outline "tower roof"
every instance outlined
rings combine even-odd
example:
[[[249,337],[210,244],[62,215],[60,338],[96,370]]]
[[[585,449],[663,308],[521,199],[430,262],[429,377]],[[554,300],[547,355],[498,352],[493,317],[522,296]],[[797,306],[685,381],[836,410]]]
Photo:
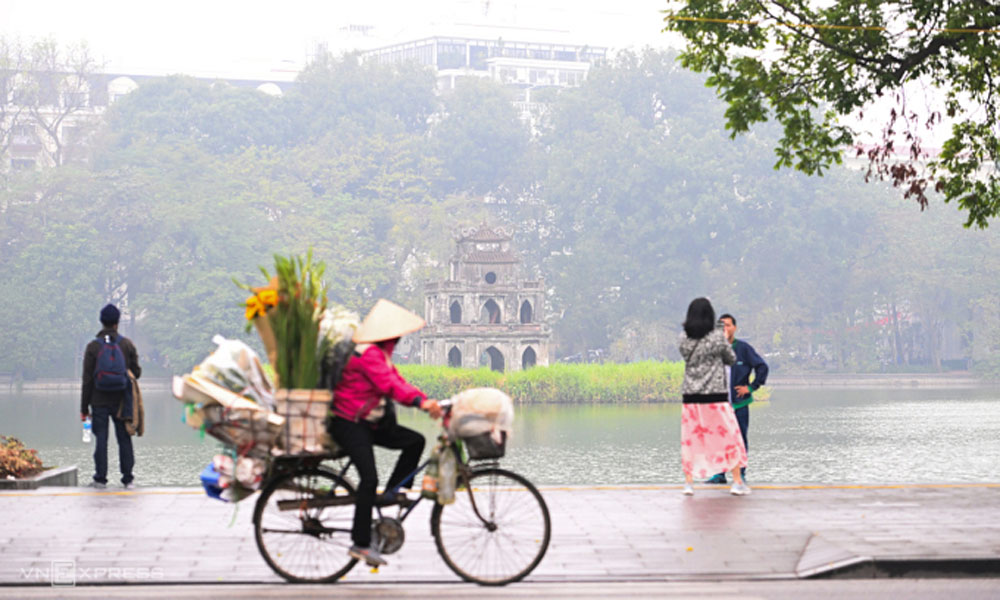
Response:
[[[512,240],[512,236],[500,227],[494,228],[489,227],[486,223],[482,223],[476,229],[468,229],[460,231],[459,241],[490,242],[499,242]]]

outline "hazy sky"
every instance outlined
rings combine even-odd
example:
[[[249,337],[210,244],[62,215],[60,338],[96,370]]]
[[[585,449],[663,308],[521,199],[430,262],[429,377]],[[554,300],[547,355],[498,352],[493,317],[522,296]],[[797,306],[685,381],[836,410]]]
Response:
[[[59,0],[0,0],[0,34],[25,40],[51,36],[64,44],[86,40],[96,56],[106,61],[108,70],[139,72],[183,72],[191,74],[264,75],[270,71],[295,70],[321,42],[333,49],[378,46],[426,36],[484,33],[483,37],[530,38],[613,47],[665,45],[660,12],[666,5],[666,0],[371,0],[367,2],[276,0],[179,0],[155,3],[142,0],[97,0],[90,2]]]

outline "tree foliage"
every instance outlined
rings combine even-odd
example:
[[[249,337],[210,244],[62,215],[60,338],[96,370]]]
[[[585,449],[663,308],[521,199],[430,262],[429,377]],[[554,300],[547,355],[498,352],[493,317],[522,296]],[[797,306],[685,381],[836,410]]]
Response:
[[[436,95],[434,78],[415,66],[393,68],[323,55],[307,69],[295,90],[282,98],[181,77],[150,83],[114,103],[85,163],[12,173],[0,189],[0,321],[8,325],[7,343],[0,345],[0,372],[22,377],[77,374],[83,348],[96,331],[99,306],[110,300],[124,307],[123,331],[135,340],[149,374],[184,371],[209,353],[212,334],[243,337],[242,294],[230,279],[252,280],[274,254],[302,254],[309,248],[325,263],[330,299],[364,313],[378,297],[390,297],[420,311],[424,281],[444,277],[456,228],[486,221],[513,225],[527,274],[546,277],[556,360],[607,357],[623,361],[675,358],[675,336],[689,300],[704,295],[739,319],[741,333],[780,368],[861,370],[946,368],[961,362],[986,372],[1000,372],[995,282],[1000,276],[1000,231],[961,231],[960,215],[908,210],[884,184],[865,184],[859,172],[832,167],[821,180],[771,166],[770,150],[782,139],[782,129],[768,122],[731,141],[723,123],[726,105],[715,98],[702,76],[677,67],[674,54],[651,51],[624,53],[593,69],[583,86],[548,93],[548,109],[530,136],[501,88],[477,83]]]
[[[772,117],[783,126],[783,135],[776,147],[777,167],[793,167],[809,174],[822,174],[849,152],[869,160],[869,175],[890,181],[925,208],[931,189],[942,193],[945,202],[955,202],[967,215],[966,225],[984,228],[1000,211],[1000,190],[998,121],[1000,76],[994,70],[1000,56],[1000,11],[993,2],[920,0],[879,2],[788,0],[763,2],[693,0],[672,3],[666,18],[667,29],[681,33],[688,43],[679,58],[685,67],[709,74],[708,82],[726,103],[725,123],[735,136]],[[926,134],[942,121],[952,129],[939,154],[926,156]],[[858,118],[883,109],[874,146],[865,146]],[[930,87],[929,111],[922,110],[922,102],[914,97],[917,86]]]

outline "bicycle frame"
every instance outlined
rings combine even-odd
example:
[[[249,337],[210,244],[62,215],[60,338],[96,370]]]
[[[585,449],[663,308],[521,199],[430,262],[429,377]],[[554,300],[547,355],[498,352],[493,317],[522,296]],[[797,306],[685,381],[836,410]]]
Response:
[[[343,479],[353,463],[347,454],[335,453],[308,455],[290,455],[274,459],[268,471],[268,480],[285,472],[294,471],[304,466],[318,467],[325,461],[347,457],[347,460],[336,474]],[[463,459],[457,445],[444,433],[447,441],[446,450],[454,454],[458,470],[457,477],[465,480],[465,485],[474,514],[490,529],[496,526],[483,517],[479,510],[469,481],[473,468]],[[392,488],[383,492],[394,497],[401,492],[404,482],[415,482],[418,475],[426,469],[431,462],[428,458],[398,484]],[[353,504],[353,500],[342,498],[316,498],[307,503],[308,508],[319,508],[323,506],[338,506]],[[423,499],[422,495],[399,513],[398,520],[402,523]],[[281,501],[279,507],[288,502],[288,508],[302,507],[300,502],[292,501]],[[374,506],[378,519],[383,517],[382,510],[384,506]],[[450,412],[450,404],[444,408],[446,412]],[[495,460],[485,461],[496,464]],[[263,489],[266,481],[261,485]]]

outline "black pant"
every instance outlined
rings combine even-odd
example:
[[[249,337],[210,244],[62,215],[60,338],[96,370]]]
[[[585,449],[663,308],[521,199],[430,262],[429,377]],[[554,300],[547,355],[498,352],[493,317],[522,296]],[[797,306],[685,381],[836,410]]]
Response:
[[[94,454],[95,468],[94,481],[107,484],[107,450],[109,434],[109,420],[113,422],[119,451],[119,463],[122,476],[121,480],[124,485],[133,481],[134,454],[131,437],[125,427],[125,422],[114,417],[118,407],[112,406],[91,406],[92,431],[96,438],[96,442]]]
[[[749,404],[743,407],[735,410],[735,415],[740,428],[741,435],[749,458],[748,432],[749,426]],[[746,469],[744,466],[741,470],[741,475],[745,474]]]
[[[366,422],[358,423],[337,417],[331,422],[331,434],[339,446],[348,453],[359,474],[360,480],[358,486],[352,533],[353,544],[367,548],[371,542],[372,512],[378,481],[373,445],[402,451],[384,489],[389,490],[402,483],[408,483],[407,479],[417,468],[425,443],[423,436],[417,432],[399,425],[393,420],[377,428]]]

